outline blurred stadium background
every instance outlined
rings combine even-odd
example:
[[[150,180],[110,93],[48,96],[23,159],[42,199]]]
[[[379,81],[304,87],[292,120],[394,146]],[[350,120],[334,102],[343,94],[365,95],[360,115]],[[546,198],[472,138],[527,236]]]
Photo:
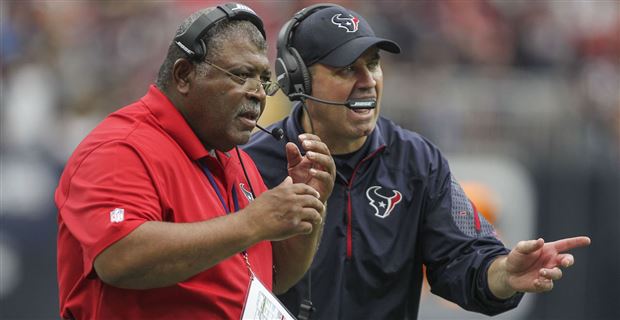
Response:
[[[594,240],[591,248],[575,250],[577,263],[551,293],[529,297],[519,309],[499,317],[505,319],[620,319],[620,142],[620,2],[616,0],[478,0],[390,1],[335,1],[364,15],[378,34],[395,40],[404,48],[401,55],[383,54],[385,89],[382,113],[405,127],[424,134],[447,154],[458,177],[467,185],[468,193],[492,215],[500,235],[510,247],[520,239],[543,237],[549,241],[566,236],[586,234]],[[0,159],[0,319],[58,319],[56,275],[56,213],[52,197],[63,165],[75,146],[105,115],[142,96],[154,79],[178,24],[188,14],[200,8],[222,3],[213,1],[133,1],[5,0],[0,3],[1,122]],[[244,1],[265,20],[272,62],[275,57],[275,39],[280,26],[298,10],[317,1]],[[425,294],[420,319],[482,319],[487,317],[460,311],[448,303]],[[270,99],[261,123],[268,124],[289,113],[289,102],[280,94]]]

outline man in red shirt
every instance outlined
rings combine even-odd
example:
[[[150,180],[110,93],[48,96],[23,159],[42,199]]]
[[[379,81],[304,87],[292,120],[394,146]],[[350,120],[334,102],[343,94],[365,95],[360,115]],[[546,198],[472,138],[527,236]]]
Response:
[[[311,263],[322,228],[326,201],[333,187],[335,167],[326,145],[313,135],[305,134],[299,136],[305,155],[291,142],[286,145],[289,177],[271,191],[267,189],[252,159],[236,146],[247,142],[265,105],[266,95],[273,95],[279,87],[271,82],[262,22],[251,9],[239,4],[228,4],[194,13],[181,25],[160,69],[157,81],[141,99],[111,114],[85,138],[68,161],[55,195],[58,212],[58,274],[61,317],[77,319],[238,319],[243,310],[251,280],[256,279],[276,293],[282,293],[300,279]]]

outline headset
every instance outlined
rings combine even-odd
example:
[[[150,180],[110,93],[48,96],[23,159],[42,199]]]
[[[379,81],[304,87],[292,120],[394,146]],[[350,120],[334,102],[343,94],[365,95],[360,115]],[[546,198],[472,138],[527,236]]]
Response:
[[[266,40],[266,35],[264,29],[262,20],[258,16],[252,9],[245,5],[234,3],[227,3],[216,7],[218,8],[200,16],[190,25],[186,31],[175,37],[174,41],[179,48],[186,53],[191,60],[199,61],[204,59],[207,52],[205,43],[202,38],[207,32],[211,28],[218,22],[224,19],[231,20],[247,20],[256,26]]]
[[[331,7],[341,7],[337,5],[326,3],[321,3],[303,9],[296,13],[282,28],[279,33],[277,41],[277,59],[275,65],[275,69],[278,83],[284,93],[288,96],[290,100],[301,100],[303,96],[297,94],[311,95],[312,90],[311,83],[311,76],[306,65],[297,50],[289,45],[295,28],[307,17],[313,13],[320,10]]]
[[[174,42],[182,51],[186,53],[190,60],[199,61],[204,60],[207,52],[206,44],[202,38],[207,32],[219,22],[223,20],[245,20],[251,22],[261,33],[265,40],[266,36],[262,21],[258,15],[249,7],[241,4],[233,3],[227,3],[218,6],[213,10],[206,14],[200,15],[185,31],[174,38]],[[244,165],[241,155],[237,146],[235,146],[239,161],[253,197],[257,198],[253,188]],[[278,140],[282,138],[283,133],[281,129],[270,132],[265,129],[261,128],[261,130],[266,131]]]

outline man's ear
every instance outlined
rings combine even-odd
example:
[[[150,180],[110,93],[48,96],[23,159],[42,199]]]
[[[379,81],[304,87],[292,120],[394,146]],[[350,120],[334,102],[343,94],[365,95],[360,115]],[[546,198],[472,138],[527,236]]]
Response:
[[[182,58],[175,61],[172,72],[172,76],[175,88],[180,94],[184,95],[188,93],[190,89],[191,83],[195,76],[196,67],[189,60]]]

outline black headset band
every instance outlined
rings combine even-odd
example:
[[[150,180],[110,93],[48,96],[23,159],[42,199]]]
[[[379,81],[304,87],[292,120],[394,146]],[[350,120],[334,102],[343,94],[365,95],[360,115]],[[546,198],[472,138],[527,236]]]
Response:
[[[278,40],[277,47],[278,51],[286,49],[290,46],[290,42],[292,38],[293,33],[293,29],[297,27],[302,21],[313,13],[322,9],[332,7],[338,7],[340,6],[335,4],[329,3],[319,3],[306,8],[302,9],[295,14],[283,27],[280,32],[278,36]]]
[[[244,5],[233,3],[228,3],[216,7],[216,9],[206,14],[200,16],[188,27],[186,31],[179,35],[174,40],[178,47],[182,50],[191,58],[201,58],[206,53],[200,51],[201,46],[200,42],[203,36],[218,22],[223,19],[232,20],[247,20],[256,26],[266,40],[266,33],[265,33],[262,20],[255,13],[252,9]]]

